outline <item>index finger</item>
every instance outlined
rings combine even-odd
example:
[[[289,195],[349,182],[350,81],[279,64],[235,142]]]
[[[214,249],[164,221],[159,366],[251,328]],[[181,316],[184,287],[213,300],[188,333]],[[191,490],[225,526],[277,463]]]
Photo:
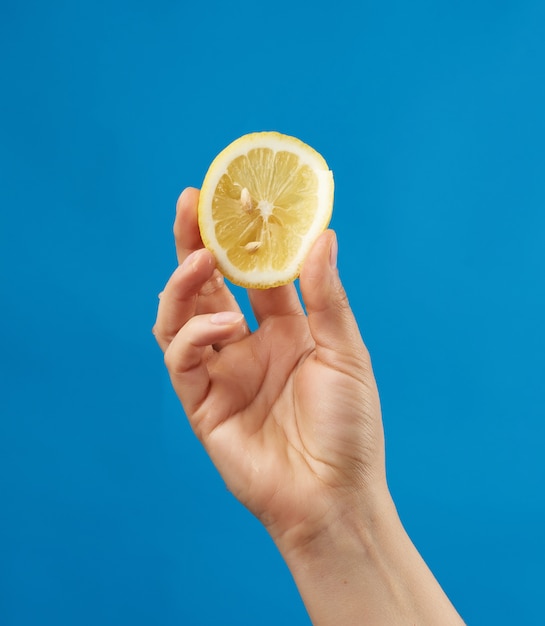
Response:
[[[204,248],[198,224],[197,209],[200,191],[195,188],[186,188],[179,197],[176,208],[176,217],[174,225],[174,231],[176,251],[179,265],[193,252]],[[233,295],[225,284],[223,275],[215,268],[213,273],[206,283],[200,289],[195,311],[197,314],[231,310],[236,311],[240,310]]]
[[[199,196],[199,190],[195,188],[186,188],[181,194],[178,199],[176,207],[176,217],[174,225],[174,234],[178,263],[181,264],[190,253],[196,250],[204,247],[199,231],[197,215],[197,208]]]

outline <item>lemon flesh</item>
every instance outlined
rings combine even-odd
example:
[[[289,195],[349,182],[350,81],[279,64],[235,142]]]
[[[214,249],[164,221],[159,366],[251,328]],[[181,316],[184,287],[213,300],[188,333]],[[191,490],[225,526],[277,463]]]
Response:
[[[231,144],[218,155],[210,167],[203,183],[198,208],[199,226],[204,245],[214,254],[220,271],[235,284],[245,287],[267,288],[291,282],[297,277],[305,257],[316,238],[327,226],[331,217],[333,202],[333,176],[324,159],[314,150],[296,138],[274,132],[261,132],[243,136]]]

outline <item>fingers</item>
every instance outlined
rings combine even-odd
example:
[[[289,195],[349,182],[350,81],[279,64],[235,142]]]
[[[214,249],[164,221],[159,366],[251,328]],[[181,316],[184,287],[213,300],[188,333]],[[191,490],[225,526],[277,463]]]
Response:
[[[199,190],[194,188],[186,188],[181,194],[177,202],[176,211],[176,217],[174,225],[174,233],[178,263],[181,264],[188,255],[195,250],[204,247],[200,235],[197,216],[197,208],[199,196]]]
[[[303,315],[304,311],[294,284],[290,284],[266,290],[260,290],[254,289],[248,290],[249,298],[258,324],[260,324],[269,317],[275,316],[296,315]]]
[[[211,384],[209,371],[207,364],[211,358],[218,358],[218,354],[214,353],[211,346],[220,343],[226,344],[238,341],[247,335],[247,329],[242,313],[230,311],[223,311],[214,314],[202,315],[191,319],[178,333],[167,348],[165,354],[165,361],[174,387],[182,402],[187,415],[191,416],[206,397]]]
[[[181,328],[196,312],[198,295],[202,289],[208,285],[215,270],[215,262],[209,251],[202,249],[193,252],[173,273],[161,295],[156,322],[153,332],[159,344],[164,351]]]
[[[328,230],[319,237],[310,252],[301,271],[300,286],[308,317],[310,330],[316,345],[317,356],[324,363],[336,368],[347,368],[355,359],[368,361],[368,354],[361,338],[357,324],[349,304],[336,267],[337,249],[337,240],[334,231]]]
[[[183,191],[178,200],[174,228],[174,232],[178,262],[181,263],[196,250],[203,248],[203,243],[201,238],[198,224],[197,209],[200,190],[193,188],[188,188]],[[294,284],[268,290],[249,290],[249,297],[258,323],[271,316],[298,314],[303,314],[303,310]],[[209,278],[208,283],[202,287],[196,309],[196,313],[206,313],[223,310],[239,310],[237,303],[227,287],[221,274],[216,270]]]
[[[180,264],[197,250],[204,248],[200,233],[198,224],[197,209],[200,190],[193,188],[186,188],[180,196],[177,202],[174,232],[177,258]],[[226,310],[240,310],[232,294],[225,284],[224,278],[216,268],[205,283],[201,287],[195,311],[198,314]]]

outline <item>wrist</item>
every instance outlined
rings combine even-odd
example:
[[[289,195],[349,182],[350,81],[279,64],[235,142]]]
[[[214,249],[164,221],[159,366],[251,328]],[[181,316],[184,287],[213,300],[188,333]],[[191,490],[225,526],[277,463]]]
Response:
[[[330,508],[331,515],[324,516],[320,523],[291,530],[291,534],[283,536],[277,544],[294,578],[314,626],[328,626],[338,624],[348,626],[366,624],[390,626],[413,623],[423,625],[460,626],[462,621],[405,532],[388,489],[384,486],[372,494],[366,493],[365,498],[336,504]]]
[[[359,494],[350,493],[347,497],[334,495],[329,502],[325,501],[322,507],[318,507],[301,522],[278,536],[270,529],[273,539],[283,557],[291,568],[306,567],[312,562],[327,559],[330,554],[336,555],[345,550],[351,553],[358,552],[366,552],[371,549],[380,530],[391,526],[398,518],[395,506],[386,485]]]

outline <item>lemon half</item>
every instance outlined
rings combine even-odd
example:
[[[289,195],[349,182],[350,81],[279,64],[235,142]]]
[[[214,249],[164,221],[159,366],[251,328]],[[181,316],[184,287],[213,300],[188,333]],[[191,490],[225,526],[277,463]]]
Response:
[[[298,276],[304,259],[317,237],[328,225],[332,215],[334,185],[332,173],[323,157],[311,147],[294,137],[274,132],[258,132],[242,136],[224,149],[213,161],[203,181],[198,207],[198,222],[203,243],[215,256],[219,269],[231,282],[242,287],[263,289],[289,283]]]

